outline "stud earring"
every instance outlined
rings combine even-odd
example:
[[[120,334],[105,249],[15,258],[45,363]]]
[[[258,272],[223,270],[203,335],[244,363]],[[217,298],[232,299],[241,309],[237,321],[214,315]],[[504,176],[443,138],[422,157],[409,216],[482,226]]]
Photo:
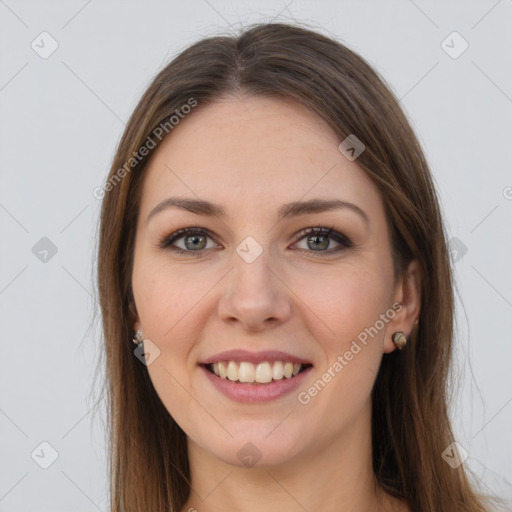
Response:
[[[395,332],[392,336],[392,339],[397,348],[400,350],[406,345],[407,341],[407,339],[405,335],[402,331],[397,331],[399,332]]]
[[[141,331],[140,329],[135,332],[134,337],[132,341],[138,346],[143,342],[143,336],[142,329]]]

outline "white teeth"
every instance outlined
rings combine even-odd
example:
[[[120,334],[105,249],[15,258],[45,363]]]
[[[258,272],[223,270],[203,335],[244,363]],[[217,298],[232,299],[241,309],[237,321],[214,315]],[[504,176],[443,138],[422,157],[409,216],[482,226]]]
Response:
[[[279,380],[283,378],[284,374],[283,362],[278,361],[274,363],[272,371],[272,376],[274,380]]]
[[[230,361],[227,368],[227,378],[232,381],[234,381],[238,380],[238,368],[237,364],[233,361]]]
[[[259,383],[267,383],[272,381],[272,370],[268,362],[264,362],[257,365],[255,375],[255,381]]]
[[[213,373],[221,378],[226,378],[232,381],[236,381],[244,383],[259,383],[264,384],[283,379],[284,378],[288,379],[296,375],[300,372],[302,365],[297,363],[277,361],[273,363],[269,362],[263,362],[256,365],[249,362],[224,361],[211,364],[211,368]]]
[[[254,382],[255,378],[255,369],[253,364],[246,362],[241,362],[238,371],[238,380],[241,382]]]

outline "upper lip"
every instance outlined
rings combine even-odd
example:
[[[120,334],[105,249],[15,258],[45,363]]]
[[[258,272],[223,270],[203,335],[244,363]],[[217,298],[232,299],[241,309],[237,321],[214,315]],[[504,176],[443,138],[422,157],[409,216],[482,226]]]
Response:
[[[273,362],[277,361],[288,362],[303,364],[312,364],[308,360],[285,352],[272,350],[268,351],[251,352],[243,349],[235,349],[223,352],[222,352],[208,358],[200,363],[205,365],[225,361],[237,361],[250,362],[254,364],[265,362]]]

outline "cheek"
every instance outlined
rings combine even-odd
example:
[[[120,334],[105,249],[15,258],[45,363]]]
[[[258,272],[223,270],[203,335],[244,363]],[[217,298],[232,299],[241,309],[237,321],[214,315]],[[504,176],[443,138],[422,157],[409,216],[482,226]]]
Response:
[[[304,300],[317,315],[308,314],[309,322],[308,328],[314,335],[325,355],[318,371],[318,379],[312,383],[310,388],[302,389],[304,401],[310,399],[318,417],[332,416],[333,404],[344,411],[332,424],[328,430],[334,432],[345,422],[354,417],[367,405],[383,354],[382,348],[386,325],[379,329],[375,329],[375,325],[386,311],[388,306],[386,302],[388,297],[386,283],[378,269],[370,272],[367,267],[342,271],[337,278],[332,278],[324,289],[310,288]]]
[[[354,266],[346,266],[328,280],[322,280],[322,286],[312,286],[304,290],[304,301],[317,315],[308,314],[309,322],[308,329],[315,337],[324,355],[319,371],[321,381],[317,387],[320,391],[325,386],[325,390],[320,392],[316,405],[320,414],[328,414],[333,403],[342,404],[345,411],[358,411],[367,402],[381,362],[383,351],[382,347],[386,327],[375,330],[374,327],[388,307],[387,282],[378,266]],[[317,389],[311,389],[313,395]]]
[[[385,311],[388,306],[386,302],[388,295],[385,281],[379,269],[366,266],[359,265],[342,267],[338,272],[323,276],[302,283],[300,297],[305,305],[315,314],[308,313],[311,319],[316,318],[317,332],[320,328],[325,335],[322,339],[330,341],[325,348],[330,352],[341,350],[367,328],[373,325]]]
[[[151,333],[154,338],[164,345],[171,344],[177,333],[184,330],[183,326],[187,326],[189,334],[193,311],[200,311],[200,301],[219,278],[210,274],[198,274],[191,269],[182,269],[157,261],[147,259],[142,266],[135,266],[132,284],[138,313],[145,332]]]
[[[167,409],[173,405],[168,403],[169,397],[179,397],[175,402],[180,403],[186,398],[180,396],[180,389],[175,383],[179,382],[186,387],[186,355],[187,351],[186,340],[179,340],[179,318],[183,317],[182,307],[177,299],[177,295],[167,279],[163,278],[161,270],[145,261],[143,265],[135,265],[132,280],[132,286],[137,311],[145,338],[149,338],[158,348],[159,354],[147,368],[151,380],[156,392]]]
[[[132,283],[137,310],[145,336],[155,343],[160,351],[159,356],[149,365],[147,369],[155,390],[165,407],[179,423],[182,419],[178,411],[189,411],[193,400],[191,395],[188,391],[191,387],[191,374],[193,363],[190,353],[199,335],[200,328],[194,306],[198,307],[197,300],[205,294],[204,286],[197,279],[187,280],[183,272],[178,272],[165,264],[147,259],[140,267],[135,266]]]

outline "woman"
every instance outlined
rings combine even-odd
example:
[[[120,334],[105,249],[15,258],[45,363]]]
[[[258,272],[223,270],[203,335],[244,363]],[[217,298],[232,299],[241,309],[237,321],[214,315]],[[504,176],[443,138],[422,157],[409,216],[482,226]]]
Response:
[[[421,148],[395,97],[374,70],[360,57],[337,42],[306,28],[278,23],[251,26],[236,37],[210,37],[190,46],[158,74],[139,102],[125,130],[104,189],[99,242],[98,286],[104,326],[110,417],[111,511],[321,510],[439,512],[481,512],[491,510],[467,477],[463,448],[455,444],[448,415],[447,379],[452,349],[453,292],[449,256],[436,191]]]

